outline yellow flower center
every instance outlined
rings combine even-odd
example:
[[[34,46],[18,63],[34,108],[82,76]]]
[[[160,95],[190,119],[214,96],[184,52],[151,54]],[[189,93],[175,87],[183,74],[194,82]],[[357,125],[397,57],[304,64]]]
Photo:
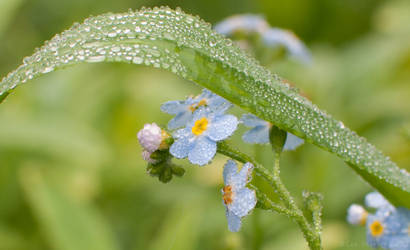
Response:
[[[370,232],[373,237],[378,237],[382,235],[384,230],[384,228],[382,224],[381,223],[381,222],[377,221],[377,220],[373,222],[370,226]]]
[[[192,128],[192,133],[197,136],[200,135],[207,129],[208,125],[208,119],[204,117],[196,121],[195,122],[194,126]]]
[[[232,188],[230,185],[228,185],[223,188],[223,198],[224,204],[228,205],[228,204],[232,203],[233,199],[233,195]]]
[[[206,106],[207,104],[207,100],[205,99],[200,100],[197,104],[194,104],[190,105],[189,110],[190,108],[191,112],[193,112],[198,109],[198,108],[202,106]]]

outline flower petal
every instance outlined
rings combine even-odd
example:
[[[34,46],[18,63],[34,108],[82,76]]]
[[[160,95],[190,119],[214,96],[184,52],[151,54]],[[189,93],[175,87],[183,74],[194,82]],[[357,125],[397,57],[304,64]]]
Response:
[[[204,136],[200,136],[202,137],[197,138],[194,146],[190,151],[188,155],[188,158],[191,163],[199,165],[204,165],[211,161],[214,156],[216,152],[217,147],[216,142],[213,141]]]
[[[177,114],[181,112],[185,112],[187,109],[187,105],[182,101],[169,101],[161,105],[160,109],[164,112],[170,114]]]
[[[226,164],[224,166],[223,173],[223,177],[225,185],[230,185],[231,180],[233,176],[237,173],[237,164],[232,160],[228,160]]]
[[[235,192],[234,200],[232,204],[227,208],[236,215],[240,217],[242,217],[246,215],[255,207],[256,203],[256,195],[254,190],[251,190],[247,188],[243,188]]]
[[[237,30],[240,30],[246,32],[262,32],[267,29],[269,25],[262,16],[258,15],[250,14],[243,14],[241,15],[235,15],[227,18],[221,22],[218,23],[214,28],[217,32],[225,35],[229,35],[233,33]]]
[[[228,229],[232,232],[238,232],[241,226],[241,218],[234,214],[230,211],[227,208],[226,213],[226,215],[228,223]]]
[[[269,127],[265,126],[256,126],[243,134],[242,138],[245,142],[253,144],[264,144],[269,143]]]
[[[402,207],[399,207],[394,211],[386,218],[385,222],[387,226],[386,232],[387,230],[389,234],[395,234],[393,235],[400,234],[408,234],[408,230],[410,221],[410,210],[407,209]],[[379,210],[379,211],[384,209],[383,208]]]
[[[296,148],[304,143],[304,140],[296,136],[291,133],[289,133],[288,131],[286,141],[283,150],[295,150]]]
[[[227,110],[233,105],[225,99],[215,94],[211,93],[212,94],[209,94],[207,98],[208,100],[208,105],[210,109],[214,111],[219,113],[223,113]]]
[[[183,128],[178,130],[173,133],[173,137],[177,139],[181,138],[192,137],[190,130],[186,128]]]
[[[213,140],[216,141],[224,140],[225,139],[232,135],[232,133],[236,130],[238,122],[237,118],[235,116],[231,115],[222,115],[215,117],[212,121],[208,130],[207,131],[207,136]]]
[[[311,57],[310,53],[303,43],[293,33],[286,30],[281,29],[277,28],[271,28],[267,30],[262,34],[262,39],[266,45],[273,47],[282,46],[287,50],[290,55],[296,58],[305,63],[309,63],[311,61]]]
[[[252,114],[244,114],[240,119],[243,124],[248,127],[265,126],[267,126],[267,128],[269,124],[268,122],[263,120]]]
[[[392,208],[393,211],[394,209],[394,208],[380,193],[376,192],[371,192],[365,196],[365,203],[367,207],[378,209],[380,208],[387,207]]]
[[[192,122],[191,121],[192,125],[196,122],[195,121],[200,119],[204,117],[208,118],[209,120],[211,115],[212,116],[209,110],[210,109],[208,109],[201,107],[199,108],[194,112]]]
[[[252,175],[253,165],[250,163],[245,163],[240,171],[240,172],[235,175],[234,180],[232,184],[237,190],[244,188],[248,182],[249,183],[251,181]]]
[[[392,236],[389,240],[389,244],[388,248],[392,250],[397,250],[410,249],[410,237],[407,235],[402,235],[398,236]]]
[[[190,137],[183,137],[179,139],[178,139],[171,145],[170,149],[170,153],[176,158],[183,158],[187,157],[189,153],[192,149],[194,145],[194,143],[191,139]]]
[[[186,126],[188,122],[192,119],[192,112],[191,112],[187,110],[177,114],[174,118],[169,121],[168,125],[168,129],[173,130],[180,127]]]

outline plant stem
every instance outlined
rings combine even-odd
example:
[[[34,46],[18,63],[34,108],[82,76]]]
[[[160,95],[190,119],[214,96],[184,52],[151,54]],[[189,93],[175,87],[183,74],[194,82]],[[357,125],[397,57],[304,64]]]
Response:
[[[322,202],[323,198],[321,194],[312,192],[308,192],[306,190],[303,194],[305,205],[308,210],[312,213],[312,225],[317,234],[321,234],[322,228],[322,221],[321,219],[323,207]]]
[[[279,158],[280,153],[275,152],[275,158],[274,162],[273,173],[271,173],[265,168],[249,156],[230,146],[225,142],[219,142],[217,151],[218,152],[243,163],[249,162],[253,164],[254,166],[255,173],[263,177],[267,181],[268,181],[278,194],[280,198],[287,208],[283,208],[273,203],[265,202],[269,199],[265,199],[264,205],[268,204],[267,208],[289,216],[298,224],[306,239],[311,250],[318,250],[322,249],[321,245],[320,234],[310,224],[296,204],[290,193],[283,184],[280,178]],[[257,191],[258,199],[263,196],[260,191],[255,188]]]
[[[277,204],[272,201],[262,192],[256,187],[254,185],[250,184],[247,185],[254,190],[255,190],[258,202],[258,205],[261,209],[274,211],[280,214],[286,215],[291,217],[294,216],[293,212],[282,206]]]
[[[285,204],[288,209],[295,212],[291,218],[298,224],[304,235],[311,249],[322,249],[321,244],[320,236],[317,232],[308,221],[299,208],[295,202],[293,198],[282,182],[280,178],[280,153],[274,151],[275,159],[274,158],[273,176],[275,181],[274,186],[281,199]]]

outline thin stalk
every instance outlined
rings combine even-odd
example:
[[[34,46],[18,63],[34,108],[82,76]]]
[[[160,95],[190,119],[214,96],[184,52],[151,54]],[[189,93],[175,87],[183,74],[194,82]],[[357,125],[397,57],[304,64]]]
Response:
[[[251,184],[248,184],[248,185],[251,189],[255,190],[258,202],[259,209],[260,208],[264,210],[268,210],[276,212],[290,217],[295,216],[292,211],[282,206],[275,203],[268,198],[267,195],[262,192],[255,186]]]

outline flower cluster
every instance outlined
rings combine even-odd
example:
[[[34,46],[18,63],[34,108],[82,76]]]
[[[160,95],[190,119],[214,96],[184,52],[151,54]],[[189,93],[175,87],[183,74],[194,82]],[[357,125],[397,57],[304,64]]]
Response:
[[[253,143],[269,143],[269,133],[273,125],[250,114],[244,115],[240,121],[233,115],[226,113],[232,105],[225,99],[207,90],[203,90],[201,94],[195,97],[191,96],[185,100],[165,102],[161,107],[161,111],[175,116],[169,122],[167,126],[169,133],[154,123],[145,125],[143,129],[138,132],[138,139],[144,150],[142,154],[144,159],[149,163],[147,170],[151,175],[158,176],[161,181],[167,182],[175,175],[181,176],[185,171],[181,168],[172,164],[172,157],[180,159],[186,158],[193,164],[202,166],[208,164],[214,157],[217,151],[218,142],[225,140],[232,135],[240,123],[252,128],[243,135],[244,142]],[[257,201],[255,191],[245,187],[250,181],[253,168],[252,163],[246,163],[239,172],[235,161],[229,160],[224,167],[223,176],[225,185],[222,191],[224,204],[226,208],[226,214],[228,221],[228,229],[234,232],[239,231],[241,224],[241,218],[247,215],[255,206]],[[289,150],[294,149],[304,141],[292,134],[288,134],[284,149]]]
[[[382,248],[394,250],[410,250],[410,210],[401,207],[396,208],[392,205],[380,194],[376,192],[371,192],[365,198],[365,206],[376,211],[373,214],[366,211],[366,209],[359,205],[353,203],[348,209],[347,220],[350,224],[359,225],[366,225],[367,233],[367,243],[372,247],[377,248],[381,247]]]
[[[309,51],[299,38],[292,32],[287,30],[276,28],[271,28],[264,18],[260,15],[246,14],[241,15],[235,15],[224,20],[217,24],[214,28],[217,32],[227,36],[231,36],[238,32],[243,32],[247,34],[257,33],[261,37],[264,44],[269,47],[284,47],[290,56],[302,62],[307,63],[311,62],[311,55]]]
[[[171,156],[169,153],[169,147],[173,142],[173,138],[164,130],[159,127],[155,122],[151,124],[145,124],[143,129],[138,132],[137,137],[140,144],[143,147],[142,156],[143,159],[148,162],[147,171],[151,176],[157,176],[160,181],[165,183],[170,181],[174,175],[181,176],[185,173],[184,169],[178,166],[171,164]]]

